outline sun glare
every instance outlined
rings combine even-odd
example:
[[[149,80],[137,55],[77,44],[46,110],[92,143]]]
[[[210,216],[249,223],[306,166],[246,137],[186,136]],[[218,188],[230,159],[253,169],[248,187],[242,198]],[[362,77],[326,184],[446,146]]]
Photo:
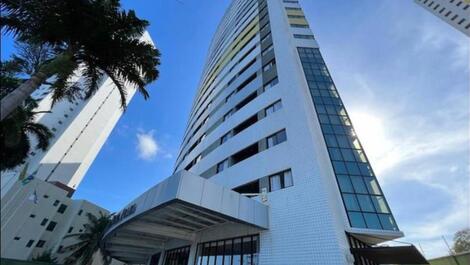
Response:
[[[380,158],[384,156],[386,151],[388,148],[388,142],[385,135],[384,128],[383,124],[381,119],[376,116],[367,113],[361,112],[352,112],[351,117],[353,125],[366,153],[370,160],[377,162]]]

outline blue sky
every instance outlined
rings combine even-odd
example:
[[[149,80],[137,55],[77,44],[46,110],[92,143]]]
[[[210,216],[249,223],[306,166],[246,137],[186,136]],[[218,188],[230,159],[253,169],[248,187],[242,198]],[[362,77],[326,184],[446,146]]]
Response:
[[[422,249],[427,257],[443,256],[447,250],[440,236],[445,236],[450,243],[454,231],[470,226],[469,105],[469,39],[459,32],[410,1],[378,1],[374,0],[352,1],[311,1],[303,0],[301,4],[319,43],[324,57],[378,177],[399,225],[406,235],[401,241],[412,242]],[[89,200],[113,211],[118,210],[134,198],[172,173],[175,160],[212,35],[228,4],[228,0],[214,0],[134,1],[126,0],[123,6],[137,10],[137,14],[151,22],[149,32],[162,54],[161,78],[149,86],[151,98],[147,101],[136,95],[97,157],[73,198]],[[5,38],[2,42],[2,59],[12,52],[11,41]]]

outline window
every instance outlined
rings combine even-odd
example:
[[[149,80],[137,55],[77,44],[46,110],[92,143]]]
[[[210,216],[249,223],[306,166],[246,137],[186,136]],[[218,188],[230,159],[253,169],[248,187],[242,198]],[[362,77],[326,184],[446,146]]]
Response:
[[[267,148],[270,148],[283,142],[286,141],[286,131],[284,130],[282,130],[268,137],[266,141],[267,141]]]
[[[268,116],[282,108],[282,105],[281,100],[279,100],[277,101],[271,105],[266,108],[265,109],[265,116]]]
[[[272,175],[274,176],[270,176],[269,179],[270,191],[275,191],[281,189],[281,176],[279,175]]]
[[[73,227],[69,227],[68,232],[66,233],[71,233],[73,231]]]
[[[43,197],[44,198],[46,199],[50,197],[46,194],[44,194]]]
[[[224,160],[217,165],[217,173],[221,172],[225,169],[229,167],[228,159],[226,159]]]
[[[223,120],[224,121],[225,121],[231,116],[232,116],[235,111],[233,109],[231,110],[227,113],[224,115]]]
[[[186,247],[182,247],[165,251],[165,256],[164,265],[183,264],[187,264],[189,259],[190,247],[191,246],[184,246]]]
[[[63,204],[61,204],[58,209],[57,212],[63,214],[67,208],[67,205]]]
[[[294,34],[294,38],[301,39],[314,39],[314,36],[312,35],[298,34]]]
[[[292,174],[290,170],[286,170],[286,171],[275,174],[271,176],[269,176],[269,191],[271,192],[293,186],[293,179]]]
[[[284,9],[289,10],[301,10],[301,8],[293,7],[287,7]]]
[[[296,28],[309,28],[309,26],[304,24],[290,24],[291,27]]]
[[[268,34],[261,39],[261,43],[265,42],[270,36],[270,34]]]
[[[260,29],[260,33],[261,32],[268,28],[269,27],[269,23],[267,23]]]
[[[30,248],[33,244],[35,241],[36,240],[29,240],[26,245],[25,247],[28,248]]]
[[[52,220],[46,228],[47,231],[53,231],[57,224],[57,223],[53,221]]]
[[[292,174],[290,170],[284,172],[284,188],[290,187],[293,186],[293,179]]]
[[[258,144],[257,142],[239,151],[231,156],[231,165],[234,165],[243,161],[259,153],[259,149]]]
[[[262,56],[264,56],[269,52],[272,50],[273,50],[273,45],[272,44],[270,45],[262,51]]]
[[[217,241],[200,243],[197,247],[195,265],[217,264],[232,265],[246,264],[257,265],[259,264],[258,258],[259,248],[259,240],[258,235],[251,235],[249,236],[227,239]],[[187,264],[185,263],[177,263],[180,264]],[[176,262],[171,264],[177,264]]]
[[[46,241],[42,240],[39,240],[36,245],[36,247],[41,248],[45,245]]]
[[[18,237],[14,237],[14,240],[20,240],[22,238]]]
[[[264,85],[264,89],[267,89],[272,87],[276,85],[277,83],[278,85],[278,78],[276,77]]]
[[[197,156],[195,160],[195,163],[197,163],[202,159],[202,155],[201,154]]]
[[[284,3],[300,3],[296,0],[283,0]]]
[[[247,96],[234,107],[234,110],[239,110],[255,99],[257,97],[257,93],[256,91]]]
[[[53,206],[57,206],[60,202],[59,200],[55,200],[53,204]]]
[[[230,133],[226,133],[228,134],[223,135],[220,140],[220,144],[222,144],[226,142],[230,137]]]
[[[234,96],[236,92],[234,91],[233,91],[226,97],[225,102],[227,102]]]
[[[245,196],[250,197],[257,196],[260,192],[260,182],[259,180],[255,180],[255,181],[250,182],[237,187],[232,190],[236,192],[237,192]]]
[[[288,18],[305,18],[305,16],[301,15],[288,15]]]
[[[275,67],[275,60],[273,60],[271,61],[265,65],[263,66],[263,70],[264,72],[268,71],[274,67]]]
[[[48,221],[48,220],[49,219],[45,218],[41,221],[40,225],[43,226],[45,226]]]
[[[362,228],[366,228],[366,223],[365,225],[364,219],[361,213],[359,212],[348,212],[348,214],[350,221],[352,227]]]
[[[235,127],[233,129],[233,135],[237,135],[238,134],[252,125],[258,121],[258,118],[257,113],[246,120],[239,124]]]
[[[78,213],[78,214],[80,217],[83,212],[83,210],[81,208]]]
[[[30,214],[29,218],[30,217],[31,218],[35,218],[37,216],[34,214]]]

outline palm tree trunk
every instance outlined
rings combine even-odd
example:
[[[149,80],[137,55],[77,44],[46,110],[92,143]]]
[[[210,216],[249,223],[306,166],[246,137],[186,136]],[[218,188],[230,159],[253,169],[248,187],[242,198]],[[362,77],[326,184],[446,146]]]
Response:
[[[69,63],[72,59],[72,57],[70,53],[65,52],[56,56],[55,58],[48,63],[44,65],[29,79],[23,83],[17,88],[13,91],[1,99],[0,117],[0,121],[7,117],[9,114],[19,106],[37,89],[49,78],[58,72],[58,68],[65,63]]]
[[[44,73],[39,71],[13,91],[4,97],[1,101],[1,110],[0,115],[2,120],[10,114],[14,110],[24,102],[36,89],[40,87],[42,83],[48,79],[48,76]]]

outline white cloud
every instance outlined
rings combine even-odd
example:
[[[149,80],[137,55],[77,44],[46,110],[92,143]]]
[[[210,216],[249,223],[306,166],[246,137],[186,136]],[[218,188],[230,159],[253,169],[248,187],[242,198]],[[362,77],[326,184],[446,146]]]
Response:
[[[155,138],[154,137],[154,132],[152,129],[151,131],[145,132],[141,132],[137,133],[137,149],[139,157],[140,158],[144,160],[153,160],[160,151],[160,148]]]

